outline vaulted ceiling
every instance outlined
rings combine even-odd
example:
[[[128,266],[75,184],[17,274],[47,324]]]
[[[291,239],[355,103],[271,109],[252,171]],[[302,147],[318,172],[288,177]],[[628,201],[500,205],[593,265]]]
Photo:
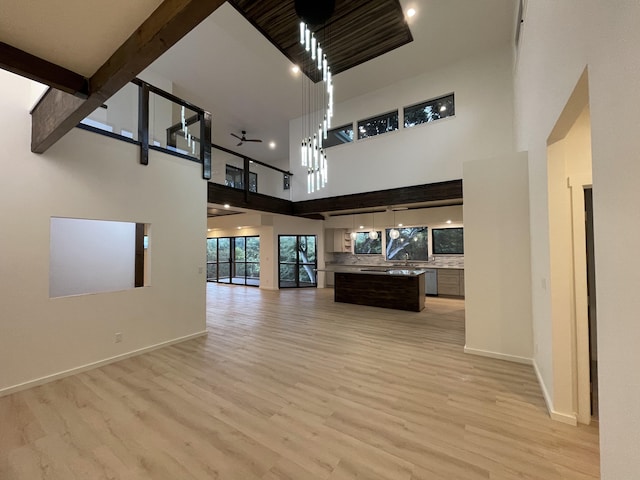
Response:
[[[398,0],[336,0],[333,13],[326,22],[310,28],[321,43],[335,75],[386,53],[411,41],[412,35],[405,19],[405,15]],[[307,76],[315,81],[321,80],[317,67],[307,60],[308,55],[299,41],[299,29],[300,19],[296,12],[294,0],[263,0],[259,2],[252,0],[230,0],[231,4],[290,60],[301,68]]]
[[[34,70],[51,84],[58,80],[65,92],[88,96],[91,102],[58,94],[39,112],[46,128],[39,145],[44,149],[75,124],[76,120],[152,62],[147,71],[172,81],[175,93],[213,113],[214,141],[235,149],[235,139],[228,133],[246,130],[252,136],[274,141],[278,146],[270,151],[267,142],[241,147],[245,153],[257,159],[282,166],[288,157],[288,121],[301,115],[300,79],[289,71],[297,59],[298,22],[291,10],[292,0],[233,0],[234,7],[219,0],[110,0],[49,0],[45,2],[0,0],[0,67],[20,72]],[[333,55],[336,95],[337,103],[494,48],[505,47],[513,41],[516,0],[336,0],[336,16],[326,24],[333,34],[342,40],[327,40],[328,55]],[[405,20],[403,13],[410,7],[416,8],[417,16]],[[50,137],[50,127],[57,133]],[[272,36],[270,42],[262,33]],[[84,80],[84,89],[77,87]]]
[[[182,40],[150,66],[149,71],[173,80],[175,92],[213,113],[214,141],[225,147],[242,152],[254,158],[284,168],[289,155],[289,122],[302,115],[302,83],[299,75],[292,74],[291,68],[297,63],[285,55],[231,4],[227,2]],[[516,0],[399,0],[403,13],[413,6],[418,11],[413,18],[402,19],[410,30],[413,40],[370,60],[359,64],[334,76],[336,102],[347,101],[415,76],[437,70],[465,59],[498,48],[511,48],[514,36]],[[245,145],[236,149],[231,132],[238,133],[246,129],[252,137],[266,140],[261,144]],[[363,48],[362,38],[351,41],[351,49]],[[299,37],[297,22],[289,43],[295,44]],[[271,0],[246,1],[256,5],[268,4]],[[278,147],[272,150],[268,148],[268,141],[274,141]],[[397,6],[398,0],[392,0],[385,3]],[[291,3],[285,0],[277,4]]]

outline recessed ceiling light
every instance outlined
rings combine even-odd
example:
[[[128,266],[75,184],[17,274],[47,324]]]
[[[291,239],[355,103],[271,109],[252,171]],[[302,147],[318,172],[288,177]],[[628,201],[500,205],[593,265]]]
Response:
[[[294,65],[291,69],[292,73],[297,74],[300,72],[300,68],[296,65]]]
[[[398,227],[402,227],[403,225],[404,224],[400,223],[399,222]]]
[[[273,141],[272,140],[269,144],[269,146],[271,149],[275,149],[276,147],[276,143]]]
[[[237,229],[240,230],[244,227],[241,226],[238,226]]]
[[[224,204],[224,208],[226,209],[230,208],[230,205],[228,204]]]
[[[417,11],[413,8],[409,8],[407,11],[407,16],[410,18],[414,16],[415,16],[416,12]]]
[[[209,232],[213,230],[211,229],[210,227],[208,230]]]
[[[362,229],[365,227],[362,225],[360,225],[359,228]]]
[[[446,222],[447,224],[451,224],[453,222],[451,220],[447,220]]]

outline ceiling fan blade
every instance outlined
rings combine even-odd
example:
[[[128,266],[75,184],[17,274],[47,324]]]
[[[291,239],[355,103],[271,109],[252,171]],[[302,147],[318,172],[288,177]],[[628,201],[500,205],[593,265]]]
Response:
[[[235,146],[242,146],[243,145],[243,141],[241,141]]]
[[[243,141],[248,142],[257,142],[261,143],[263,141],[260,139],[246,139]]]
[[[234,133],[231,133],[232,136],[240,140],[242,140],[242,138]]]

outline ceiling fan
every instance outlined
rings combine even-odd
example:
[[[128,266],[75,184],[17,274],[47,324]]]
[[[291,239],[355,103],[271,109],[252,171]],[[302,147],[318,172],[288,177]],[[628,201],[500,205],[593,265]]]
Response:
[[[246,132],[247,131],[243,130],[241,131],[242,135],[241,137],[235,134],[236,133],[231,133],[232,136],[240,140],[240,142],[236,145],[238,146],[242,146],[244,142],[256,142],[260,143],[263,141],[260,139],[247,139],[246,136]]]

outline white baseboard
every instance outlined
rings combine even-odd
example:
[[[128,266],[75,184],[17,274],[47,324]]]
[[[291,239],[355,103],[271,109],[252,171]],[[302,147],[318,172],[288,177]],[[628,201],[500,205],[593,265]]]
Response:
[[[577,417],[576,413],[570,414],[559,412],[554,409],[552,400],[540,373],[538,366],[534,359],[478,349],[470,348],[465,345],[464,350],[465,353],[519,363],[533,366],[539,384],[542,391],[545,402],[550,418],[556,421],[570,425],[577,426]]]
[[[73,375],[96,368],[135,356],[168,346],[203,336],[208,334],[207,330],[199,332],[167,341],[125,353],[112,357],[53,374],[9,387],[0,390],[0,397],[38,386]]]
[[[465,346],[464,351],[465,353],[475,355],[508,361],[523,364],[532,365],[534,360],[530,358],[501,353],[472,348]]]
[[[536,374],[538,382],[542,391],[548,412],[552,420],[559,421],[559,422],[575,426],[577,426],[577,414],[567,414],[556,411],[553,406],[553,402],[550,396],[542,377],[537,364],[534,358],[533,363],[534,370]]]

